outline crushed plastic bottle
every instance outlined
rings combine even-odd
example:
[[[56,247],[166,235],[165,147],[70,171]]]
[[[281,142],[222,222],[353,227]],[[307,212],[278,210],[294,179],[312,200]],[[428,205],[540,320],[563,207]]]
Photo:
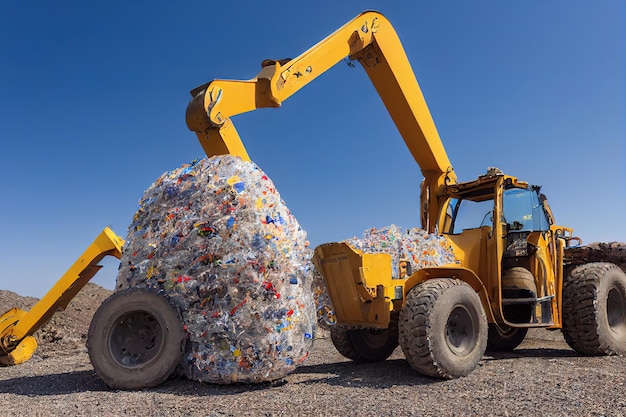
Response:
[[[228,155],[202,159],[163,174],[145,193],[129,228],[117,281],[118,289],[138,286],[159,289],[179,309],[189,338],[181,364],[186,378],[214,383],[253,382],[271,381],[284,377],[307,358],[314,334],[316,317],[312,287],[313,271],[311,260],[312,253],[305,233],[280,197],[272,182],[262,170],[253,163]]]

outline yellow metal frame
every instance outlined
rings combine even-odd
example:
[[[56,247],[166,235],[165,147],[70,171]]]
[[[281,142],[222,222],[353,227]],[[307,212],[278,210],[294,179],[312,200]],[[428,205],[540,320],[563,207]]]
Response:
[[[49,321],[56,311],[65,309],[71,300],[102,267],[98,262],[109,255],[120,259],[124,240],[113,232],[110,228],[106,227],[93,242],[56,283],[28,312],[15,308],[0,316],[0,365],[13,365],[29,360],[38,345],[32,335],[42,326]]]
[[[367,73],[424,176],[422,203],[427,209],[422,218],[422,227],[433,233],[440,206],[439,196],[445,185],[455,183],[456,177],[418,83],[397,33],[389,21],[381,13],[370,11],[361,14],[294,59],[279,61],[264,61],[262,69],[255,78],[248,80],[214,80],[191,91],[193,98],[187,108],[186,119],[189,129],[195,132],[207,156],[230,154],[249,160],[249,156],[230,118],[236,115],[260,108],[279,107],[282,102],[346,57],[360,62]]]

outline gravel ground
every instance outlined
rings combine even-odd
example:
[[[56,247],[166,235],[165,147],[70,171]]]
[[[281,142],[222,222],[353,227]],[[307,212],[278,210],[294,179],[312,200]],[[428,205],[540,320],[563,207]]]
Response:
[[[462,416],[486,415],[509,416],[537,415],[572,416],[592,415],[617,416],[626,415],[626,360],[621,357],[580,358],[562,341],[552,335],[535,332],[517,349],[509,354],[486,355],[478,369],[467,377],[448,381],[440,381],[418,376],[405,362],[401,351],[397,350],[389,360],[375,364],[357,364],[347,361],[336,352],[328,337],[316,339],[309,361],[282,380],[272,384],[252,385],[212,385],[181,379],[171,379],[155,389],[136,392],[110,391],[97,377],[84,350],[67,354],[59,353],[46,358],[38,356],[19,366],[0,369],[0,405],[3,415],[77,415],[102,416],[125,415],[167,416],[172,415],[227,416],[327,416],[405,415]]]
[[[385,363],[359,364],[348,361],[336,352],[328,336],[320,331],[306,363],[281,381],[257,385],[215,385],[174,378],[154,389],[134,392],[112,391],[97,377],[90,363],[84,344],[88,323],[94,310],[111,292],[90,283],[63,312],[57,313],[52,321],[36,334],[41,346],[30,361],[17,366],[0,368],[0,414],[4,416],[33,416],[66,415],[113,416],[134,415],[157,416],[388,416],[422,415],[429,416],[626,416],[626,357],[581,357],[569,348],[558,331],[532,330],[522,345],[513,352],[486,355],[478,368],[466,378],[444,381],[422,377],[409,367],[399,348]],[[0,290],[0,306],[7,309],[13,306],[29,307],[37,300]]]

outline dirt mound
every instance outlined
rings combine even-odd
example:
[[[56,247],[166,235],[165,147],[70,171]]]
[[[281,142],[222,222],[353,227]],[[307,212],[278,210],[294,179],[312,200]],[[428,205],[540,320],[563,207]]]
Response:
[[[56,312],[49,322],[34,334],[39,346],[34,354],[46,358],[52,354],[71,354],[77,351],[86,351],[85,343],[90,322],[96,310],[100,305],[113,292],[92,283],[88,283],[69,304],[65,310]],[[26,310],[30,310],[39,299],[32,297],[25,297],[7,290],[0,290],[0,308],[2,313],[14,307]]]
[[[39,300],[34,297],[30,297],[22,296],[14,292],[6,290],[0,290],[0,306],[1,313],[3,313],[14,307],[20,308],[21,309],[28,310]]]

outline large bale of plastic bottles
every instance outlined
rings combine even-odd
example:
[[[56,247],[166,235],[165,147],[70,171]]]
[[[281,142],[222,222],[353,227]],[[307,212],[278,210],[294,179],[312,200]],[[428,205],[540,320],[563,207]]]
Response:
[[[254,163],[227,155],[202,159],[165,173],[146,190],[128,232],[117,282],[118,289],[140,286],[156,289],[166,296],[181,312],[183,323],[189,337],[181,364],[185,376],[190,379],[215,383],[252,382],[272,381],[284,377],[306,359],[313,341],[316,318],[312,288],[313,271],[311,261],[312,251],[308,246],[306,234],[288,209],[268,176]]]

